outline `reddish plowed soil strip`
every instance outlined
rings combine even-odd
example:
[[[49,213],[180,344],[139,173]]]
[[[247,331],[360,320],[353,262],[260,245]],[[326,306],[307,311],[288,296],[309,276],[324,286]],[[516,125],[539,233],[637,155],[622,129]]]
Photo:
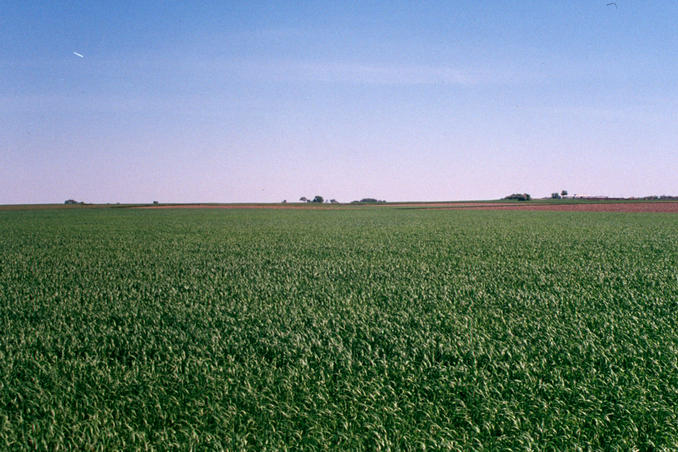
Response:
[[[508,205],[498,205],[466,206],[465,208],[476,210],[532,210],[555,211],[571,211],[594,212],[655,212],[678,213],[678,202],[635,202],[631,203],[611,203],[589,204],[553,204],[541,205],[537,204],[527,205],[522,204]],[[447,209],[453,209],[456,207],[447,207]]]
[[[293,205],[286,206],[282,205],[249,205],[245,204],[241,205],[216,205],[194,204],[188,205],[171,205],[149,206],[142,206],[137,208],[146,209],[220,209],[303,209],[307,210],[312,209],[327,209],[326,207]]]
[[[434,208],[449,208],[453,209],[456,208],[479,207],[510,206],[514,204],[504,203],[489,203],[467,202],[451,202],[447,203],[401,203],[383,204],[381,205],[392,207],[411,207]]]
[[[633,202],[625,203],[570,204],[529,204],[485,203],[410,203],[388,204],[386,206],[403,207],[418,207],[427,209],[444,210],[466,209],[477,210],[528,210],[561,211],[604,212],[659,212],[678,213],[678,202]],[[288,205],[255,205],[251,204],[233,205],[218,205],[193,204],[189,205],[177,205],[143,206],[137,208],[148,209],[245,209],[322,210],[329,208],[325,206]],[[342,206],[342,210],[348,207]]]

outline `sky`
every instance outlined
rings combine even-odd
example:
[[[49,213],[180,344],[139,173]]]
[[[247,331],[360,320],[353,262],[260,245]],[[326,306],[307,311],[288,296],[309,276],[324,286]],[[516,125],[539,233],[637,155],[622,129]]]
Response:
[[[49,2],[0,0],[0,204],[60,203],[69,198],[87,202],[280,202],[318,195],[344,202],[370,197],[391,201],[495,199],[519,191],[539,197],[565,189],[571,194],[619,196],[678,194],[678,2],[627,0],[529,1],[292,2],[278,1]]]

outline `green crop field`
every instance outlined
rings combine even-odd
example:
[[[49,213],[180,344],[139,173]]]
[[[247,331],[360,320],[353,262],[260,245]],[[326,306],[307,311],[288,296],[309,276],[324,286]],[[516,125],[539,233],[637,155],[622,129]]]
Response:
[[[155,449],[295,450],[304,449],[377,450],[663,450],[678,449],[678,214],[417,210],[385,206],[312,210],[152,210],[103,208],[0,211],[0,449],[74,450]]]

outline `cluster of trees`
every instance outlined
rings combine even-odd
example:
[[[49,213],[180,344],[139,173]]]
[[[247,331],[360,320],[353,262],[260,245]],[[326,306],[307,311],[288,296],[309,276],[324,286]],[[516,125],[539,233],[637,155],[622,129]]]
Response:
[[[560,199],[565,197],[568,195],[568,191],[567,190],[563,190],[559,193],[555,192],[551,194],[551,198],[554,199]]]
[[[319,203],[321,204],[325,202],[328,202],[332,204],[336,204],[339,202],[335,199],[332,199],[328,201],[324,201],[326,200],[322,197],[323,196],[317,195],[312,199],[306,198],[307,197],[303,196],[299,199],[299,201],[309,203]]]
[[[300,202],[313,203],[317,203],[321,204],[323,203],[340,204],[336,199],[330,199],[329,201],[325,199],[320,195],[316,195],[315,197],[311,199],[304,196],[300,197],[299,200]],[[379,200],[375,198],[364,198],[358,201],[352,201],[351,204],[356,204],[363,203],[367,204],[386,203],[386,200]],[[283,201],[284,204],[287,201]]]
[[[530,194],[526,193],[514,193],[503,198],[503,199],[508,200],[529,201],[532,199]]]
[[[352,201],[351,204],[364,203],[370,204],[373,203],[386,203],[386,201],[384,200],[378,200],[374,198],[364,198],[359,201]]]
[[[649,200],[678,200],[678,196],[666,195],[649,195],[651,196],[646,196],[638,199]]]

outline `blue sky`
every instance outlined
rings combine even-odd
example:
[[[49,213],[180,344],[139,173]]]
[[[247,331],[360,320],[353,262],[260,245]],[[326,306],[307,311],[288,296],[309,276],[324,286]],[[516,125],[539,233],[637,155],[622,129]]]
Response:
[[[69,197],[90,202],[275,202],[319,195],[344,201],[368,197],[390,200],[451,200],[496,198],[517,191],[543,197],[566,188],[571,193],[618,196],[678,193],[678,2],[605,1],[325,2],[0,2],[0,203],[62,202]]]

